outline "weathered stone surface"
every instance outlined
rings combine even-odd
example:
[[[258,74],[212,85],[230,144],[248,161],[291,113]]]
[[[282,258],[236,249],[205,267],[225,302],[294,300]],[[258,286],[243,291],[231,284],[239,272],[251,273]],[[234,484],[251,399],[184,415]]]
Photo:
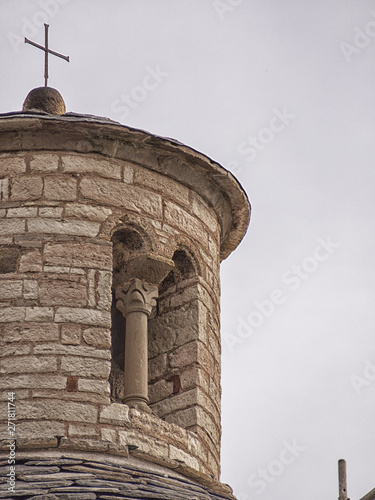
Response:
[[[54,313],[53,308],[49,307],[26,307],[26,310],[25,321],[37,322],[52,321]]]
[[[18,342],[22,341],[26,342],[43,341],[52,341],[58,339],[59,333],[58,325],[49,323],[30,323],[28,324],[17,324],[5,325],[3,328],[3,338],[5,342]]]
[[[111,405],[102,409],[100,413],[99,421],[102,423],[117,425],[122,426],[126,426],[130,425],[129,410],[129,406],[115,403],[112,403]]]
[[[34,354],[59,355],[69,355],[83,357],[88,357],[111,360],[111,355],[109,350],[96,349],[90,346],[61,345],[54,343],[51,344],[41,344],[34,346]]]
[[[17,432],[17,437],[42,437],[51,436],[49,437],[64,436],[65,434],[65,424],[60,422],[47,420],[43,420],[39,421],[29,421],[17,422],[16,426]],[[58,472],[58,470],[54,470],[53,472]]]
[[[87,437],[97,436],[97,432],[96,427],[88,425],[80,424],[69,424],[68,433],[69,431],[69,436],[89,436]]]
[[[13,356],[17,356],[29,354],[31,350],[31,346],[30,345],[22,344],[19,345],[15,344],[10,344],[1,347],[0,356],[1,357]]]
[[[58,307],[55,316],[55,323],[74,323],[91,325],[95,326],[110,327],[111,325],[111,319],[109,311],[100,311],[92,309]]]
[[[26,388],[44,388],[49,389],[62,390],[66,388],[67,380],[67,376],[57,375],[29,374],[27,375],[24,374],[20,375],[7,375],[0,378],[0,388],[5,389],[9,389],[11,386],[13,389]]]
[[[20,261],[20,273],[33,272],[41,272],[43,269],[43,265],[41,252],[39,250],[35,250],[22,255]]]
[[[82,329],[81,325],[76,325],[73,324],[69,325],[62,325],[61,330],[61,340],[62,344],[64,344],[79,345],[81,341],[81,329]]]
[[[57,362],[56,358],[52,357],[42,358],[44,357],[30,356],[25,357],[7,358],[2,358],[0,369],[0,373],[4,374],[19,373],[36,373],[53,372],[57,370]]]
[[[44,184],[44,195],[46,199],[55,200],[74,201],[77,197],[77,180],[67,176],[56,176],[54,175],[52,176],[45,177]]]
[[[103,205],[108,206],[108,205],[125,208],[134,211],[142,213],[146,213],[160,219],[162,216],[162,205],[161,196],[150,192],[135,186],[113,181],[105,180],[101,180],[85,178],[81,181],[80,188],[82,194],[86,199],[95,201]]]
[[[9,197],[9,180],[7,179],[0,179],[0,202],[4,202],[8,201]]]
[[[52,207],[46,206],[48,207],[40,207],[38,213],[39,217],[47,217],[60,219],[62,217],[63,209],[62,207]]]
[[[23,282],[19,280],[0,280],[0,300],[16,299],[22,297],[23,287]]]
[[[162,376],[167,370],[167,355],[164,353],[154,358],[150,359],[149,360],[149,366],[148,364],[149,372],[149,380],[153,380],[158,378]]]
[[[96,359],[86,358],[81,359],[80,357],[66,355],[61,360],[61,371],[68,374],[83,377],[91,377],[95,379],[108,379],[110,371],[110,364],[108,361]]]
[[[110,387],[108,381],[102,381],[90,379],[85,379],[79,378],[78,381],[78,391],[87,392],[91,392],[96,393],[102,395],[109,395],[110,391]]]
[[[110,330],[102,328],[88,328],[83,331],[83,339],[87,344],[98,348],[109,349],[111,346],[111,337]]]
[[[149,391],[148,396],[151,404],[163,400],[167,398],[173,394],[173,382],[162,379],[162,380],[158,381],[151,385],[149,385]]]
[[[5,156],[0,158],[0,177],[4,177],[8,175],[16,175],[22,173],[26,171],[26,166],[24,158],[22,155],[13,157]]]
[[[98,269],[112,270],[112,245],[107,245],[88,243],[68,242],[70,243],[52,243],[46,244],[44,255],[45,263],[54,266],[86,267]]]
[[[36,175],[25,175],[13,179],[11,186],[11,194],[10,199],[13,201],[28,201],[35,200],[41,198],[43,187],[43,181],[41,177]]]
[[[30,300],[39,298],[38,297],[38,282],[35,280],[25,280],[24,283],[23,292],[23,296],[25,300]]]
[[[8,235],[23,234],[25,231],[25,221],[23,220],[14,219],[11,219],[7,220],[2,220],[0,226],[0,235]]]
[[[84,156],[63,156],[62,161],[63,171],[67,172],[82,173],[94,173],[99,175],[102,177],[106,177],[116,179],[121,179],[122,175],[122,170],[121,165],[117,164],[116,162],[107,160]]]
[[[0,274],[5,274],[15,272],[17,268],[17,263],[19,256],[19,250],[16,248],[10,248],[4,247],[0,249]]]
[[[31,171],[50,172],[56,171],[58,168],[59,156],[52,154],[47,154],[44,153],[40,154],[34,154],[34,157],[30,161],[30,167]]]
[[[112,214],[112,210],[110,208],[88,205],[76,203],[68,204],[65,209],[66,217],[86,218],[90,220],[97,221],[104,221]]]
[[[165,200],[165,221],[173,227],[177,227],[178,229],[183,230],[187,234],[198,241],[202,245],[206,248],[208,247],[208,237],[206,233],[205,229],[199,221],[189,213],[185,210],[173,203]]]
[[[117,431],[114,429],[105,428],[101,428],[101,439],[103,439],[105,441],[113,442],[113,443],[117,442]]]
[[[73,281],[57,280],[50,279],[42,281],[39,286],[40,301],[41,305],[81,306],[87,306],[87,292],[85,284],[80,284]]]
[[[37,400],[30,402],[23,400],[18,402],[17,407],[18,419],[23,420],[60,420],[72,422],[96,423],[98,410],[95,406],[85,403],[64,401],[63,405],[59,400],[48,399],[50,400]]]
[[[16,217],[20,218],[35,217],[37,216],[37,207],[20,207],[16,208],[9,208],[7,211],[7,217],[10,218]]]
[[[8,307],[4,308],[0,308],[0,323],[7,323],[15,321],[23,321],[25,318],[25,308],[23,307]]]
[[[189,189],[185,186],[175,181],[169,177],[152,171],[150,170],[138,167],[134,174],[134,183],[151,188],[163,195],[168,194],[168,197],[170,197],[182,205],[189,205],[190,202],[189,197]]]
[[[97,236],[99,229],[99,224],[95,222],[84,221],[75,221],[62,219],[60,220],[49,219],[28,219],[27,223],[29,233],[41,233],[62,234],[93,237]]]
[[[169,445],[169,458],[172,460],[177,460],[185,463],[185,464],[193,469],[199,469],[199,464],[196,458],[187,453],[180,449],[179,449],[172,445]]]

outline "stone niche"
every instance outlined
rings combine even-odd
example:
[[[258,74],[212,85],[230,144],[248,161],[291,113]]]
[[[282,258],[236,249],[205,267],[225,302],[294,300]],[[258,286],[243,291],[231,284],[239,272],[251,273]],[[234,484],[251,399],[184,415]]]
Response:
[[[0,115],[0,385],[4,398],[9,390],[15,391],[17,400],[17,444],[19,451],[37,450],[104,452],[113,456],[132,456],[155,462],[206,481],[218,481],[220,472],[220,300],[219,265],[239,244],[248,226],[250,209],[245,193],[230,173],[205,156],[177,142],[125,127],[108,120],[80,115],[49,116],[29,113]],[[130,348],[141,362],[132,365],[134,360]],[[140,369],[140,380],[131,371]],[[7,431],[3,420],[2,433]]]

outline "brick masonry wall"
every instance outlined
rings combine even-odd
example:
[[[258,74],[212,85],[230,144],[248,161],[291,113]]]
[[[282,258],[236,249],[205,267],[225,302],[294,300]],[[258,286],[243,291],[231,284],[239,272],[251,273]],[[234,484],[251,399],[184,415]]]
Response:
[[[129,161],[107,159],[99,154],[70,154],[65,151],[29,151],[23,154],[6,153],[0,156],[0,267],[1,389],[3,399],[9,389],[17,392],[17,430],[21,439],[20,446],[78,447],[126,452],[128,445],[136,446],[140,455],[163,461],[179,459],[193,469],[219,477],[220,421],[219,267],[220,227],[215,214],[205,201],[190,188],[172,178]],[[103,412],[112,407],[109,397],[112,256],[111,233],[129,223],[147,228],[153,251],[170,259],[179,244],[189,246],[200,263],[200,277],[192,278],[164,296],[159,304],[159,316],[153,319],[150,347],[150,394],[155,412],[167,422],[133,411],[128,430],[120,430],[121,420],[103,420]],[[171,344],[171,331],[177,336]]]

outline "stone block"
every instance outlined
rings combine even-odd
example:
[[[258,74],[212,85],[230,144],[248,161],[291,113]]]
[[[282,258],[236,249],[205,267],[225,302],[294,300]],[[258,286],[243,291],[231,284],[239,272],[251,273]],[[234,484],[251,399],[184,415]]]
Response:
[[[0,274],[4,274],[16,272],[18,259],[20,254],[17,248],[4,247],[0,249]]]
[[[44,437],[48,436],[52,437],[63,436],[65,435],[65,424],[60,422],[44,420],[39,421],[29,421],[17,422],[17,437]]]
[[[93,426],[81,424],[69,424],[68,432],[69,436],[85,436],[90,437],[97,436],[97,429]]]
[[[100,359],[109,360],[111,359],[111,354],[109,350],[98,349],[88,346],[64,345],[53,343],[48,343],[46,344],[39,344],[34,346],[34,354],[38,355],[42,354],[47,355],[67,355]]]
[[[61,372],[64,373],[75,376],[84,377],[91,377],[95,379],[103,379],[107,380],[109,376],[110,370],[110,362],[105,360],[99,359],[85,358],[81,358],[77,356],[65,355],[61,360]]]
[[[173,391],[174,385],[172,380],[165,381],[167,380],[162,379],[154,383],[149,385],[148,397],[151,404],[158,402],[167,398],[173,395]]]
[[[62,401],[51,399],[43,400],[27,401],[23,400],[18,402],[17,408],[18,420],[55,420],[75,422],[93,423],[94,425],[97,421],[98,411],[96,407],[85,403],[77,402]]]
[[[193,469],[198,470],[199,468],[199,464],[197,459],[186,452],[180,449],[179,449],[172,445],[169,445],[169,457],[171,460],[175,460],[181,462],[182,462]]]
[[[33,157],[30,161],[30,167],[31,171],[48,172],[53,172],[58,170],[59,156],[52,154],[35,154],[35,152]]]
[[[0,179],[0,202],[7,202],[9,198],[9,181],[6,177],[6,179]]]
[[[111,319],[110,312],[106,311],[100,311],[92,309],[74,308],[62,307],[58,307],[56,311],[55,318],[55,323],[70,323],[83,324],[95,326],[111,328]]]
[[[84,330],[83,335],[83,339],[88,345],[104,349],[110,349],[111,345],[111,334],[109,329],[99,328],[89,328]]]
[[[26,164],[23,156],[17,156],[13,157],[9,156],[2,156],[0,159],[0,177],[11,176],[26,172]]]
[[[172,368],[177,368],[190,365],[194,363],[197,363],[202,366],[209,374],[213,374],[214,366],[214,361],[212,357],[208,351],[206,346],[203,343],[194,341],[181,346],[169,354],[169,363]]]
[[[21,218],[36,217],[37,215],[37,207],[18,207],[16,208],[9,208],[7,211],[7,216],[8,218],[12,218],[16,217]]]
[[[200,221],[191,215],[184,209],[169,201],[165,201],[165,205],[164,214],[166,223],[184,232],[197,241],[206,248],[208,248],[208,238],[205,227]]]
[[[101,410],[99,419],[100,423],[115,425],[124,426],[129,426],[131,421],[129,415],[129,407],[126,405],[116,403],[112,403],[110,406],[105,407]]]
[[[165,420],[170,423],[177,425],[185,429],[187,429],[197,425],[197,407],[190,407],[192,408],[183,409],[172,414],[166,415]]]
[[[88,200],[92,200],[105,206],[109,206],[121,207],[139,213],[145,213],[154,217],[161,219],[162,215],[162,201],[161,196],[151,192],[135,186],[113,181],[92,179],[85,178],[81,180],[80,188],[82,196]]]
[[[23,291],[23,282],[20,280],[0,280],[0,300],[5,300],[21,298]]]
[[[135,433],[131,431],[119,430],[119,440],[120,444],[124,446],[128,446],[136,449],[133,455],[141,457],[152,457],[158,459],[162,461],[167,461],[169,458],[169,451],[168,444],[158,439],[153,437],[149,437],[141,434]]]
[[[34,272],[42,272],[43,268],[42,256],[40,250],[35,250],[22,255],[21,254],[20,263],[20,267],[19,269],[21,273]]]
[[[63,219],[59,220],[50,219],[44,218],[46,219],[28,219],[27,224],[29,233],[46,233],[51,234],[72,235],[92,237],[98,236],[99,228],[99,223],[88,221],[76,221]]]
[[[108,381],[102,381],[98,380],[88,379],[78,378],[78,391],[95,393],[101,395],[106,395],[106,396],[110,394],[110,386]]]
[[[52,176],[45,177],[44,182],[44,196],[46,199],[53,200],[74,201],[77,197],[77,181],[69,176],[56,176],[54,175]]]
[[[196,215],[207,227],[211,232],[216,233],[219,229],[218,221],[213,210],[209,208],[205,202],[195,193],[192,193],[191,209],[194,215]]]
[[[23,344],[17,345],[19,344],[13,344],[13,343],[1,347],[0,353],[0,357],[15,356],[26,355],[30,353],[31,351],[31,346],[29,345]]]
[[[122,175],[122,169],[121,165],[113,161],[102,159],[92,158],[85,156],[63,156],[62,159],[63,172],[86,173],[94,173],[106,178],[121,179]]]
[[[149,361],[149,365],[148,363],[149,371],[149,380],[153,380],[158,378],[165,374],[167,370],[167,356],[165,353],[148,360]]]
[[[7,358],[3,358],[1,364],[0,369],[0,373],[6,374],[17,373],[32,373],[55,372],[57,369],[57,362],[56,358],[52,357],[48,357],[26,356],[28,357]]]
[[[71,281],[49,279],[40,283],[39,288],[40,300],[40,304],[53,306],[57,305],[72,306],[81,306],[83,307],[87,305],[87,291],[85,285]]]
[[[97,307],[100,309],[109,310],[111,309],[112,299],[111,289],[112,281],[112,272],[99,271],[98,283],[96,289],[96,293],[98,297],[97,302]]]
[[[0,235],[10,235],[14,236],[16,234],[21,234],[25,233],[25,221],[23,220],[14,219],[11,219],[7,220],[2,220],[0,226]]]
[[[25,300],[30,300],[39,298],[38,297],[38,282],[35,280],[25,280],[24,283],[23,292],[23,296]]]
[[[0,308],[0,323],[8,323],[12,322],[23,321],[25,318],[25,308],[23,307],[7,307],[5,308]]]
[[[3,328],[3,338],[5,342],[33,342],[56,341],[59,337],[59,330],[58,325],[50,323],[30,323],[26,325],[24,324],[19,325],[17,324],[5,325]],[[12,319],[13,322],[18,320]]]
[[[115,429],[105,428],[101,428],[101,439],[105,441],[110,441],[108,442],[116,443],[117,441],[117,432]]]
[[[25,321],[35,322],[39,322],[52,321],[53,319],[54,312],[52,307],[26,307],[26,310]]]
[[[153,404],[152,407],[153,409],[160,418],[162,418],[169,414],[174,412],[177,410],[185,409],[192,406],[197,404],[197,389],[193,389],[188,391],[174,395],[168,398]],[[181,426],[185,428],[187,427]]]
[[[134,183],[150,188],[154,191],[158,191],[163,197],[166,196],[173,199],[182,205],[188,206],[190,204],[189,193],[189,189],[185,186],[177,182],[169,177],[144,168],[138,167],[134,173]]]
[[[39,217],[55,218],[59,219],[62,217],[63,209],[62,207],[52,207],[46,206],[48,207],[40,207],[38,213]]]
[[[112,244],[106,244],[108,245],[89,243],[70,242],[68,243],[47,243],[44,252],[45,264],[53,266],[65,266],[79,268],[79,267],[101,269],[112,271]]]
[[[41,177],[37,175],[23,175],[12,180],[11,189],[11,194],[10,199],[13,201],[28,201],[40,199],[42,195],[43,185],[43,181]]]
[[[80,218],[86,218],[90,220],[103,222],[112,214],[112,210],[110,208],[97,206],[88,205],[76,203],[66,204],[65,213],[66,217]]]
[[[82,329],[81,325],[68,324],[66,325],[62,325],[61,330],[61,340],[62,344],[79,345],[81,342],[81,329]]]

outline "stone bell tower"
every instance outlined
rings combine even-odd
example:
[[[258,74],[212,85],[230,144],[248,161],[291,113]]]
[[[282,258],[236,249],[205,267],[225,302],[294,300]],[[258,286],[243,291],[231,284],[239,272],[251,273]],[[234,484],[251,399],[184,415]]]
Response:
[[[234,499],[229,487],[220,483],[220,297],[219,264],[238,246],[248,227],[250,207],[242,187],[228,171],[202,154],[172,139],[166,139],[98,117],[65,112],[64,100],[56,90],[47,87],[31,90],[21,111],[0,115],[0,300],[1,468],[7,478],[10,452],[16,461],[8,482],[0,484],[0,498],[10,498],[87,499],[104,498]],[[7,402],[16,413],[7,414]]]

